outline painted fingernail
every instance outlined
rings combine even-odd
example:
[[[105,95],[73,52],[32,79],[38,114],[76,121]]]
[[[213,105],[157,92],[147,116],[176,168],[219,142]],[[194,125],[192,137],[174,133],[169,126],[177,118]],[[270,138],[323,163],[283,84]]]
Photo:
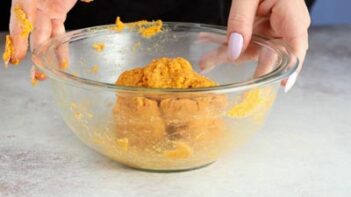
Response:
[[[285,84],[284,92],[286,93],[290,91],[294,85],[297,79],[298,75],[298,74],[297,72],[293,72],[295,73],[291,74],[287,81],[286,86]]]
[[[228,46],[228,55],[230,59],[235,60],[239,57],[242,51],[243,45],[243,36],[241,34],[233,32],[230,36]]]

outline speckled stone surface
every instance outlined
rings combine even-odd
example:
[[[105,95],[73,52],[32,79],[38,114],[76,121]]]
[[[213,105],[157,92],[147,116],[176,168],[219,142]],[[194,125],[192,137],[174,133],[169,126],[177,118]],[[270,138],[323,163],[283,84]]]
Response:
[[[287,95],[282,93],[265,127],[248,143],[230,157],[220,160],[214,164],[200,170],[178,173],[152,173],[132,170],[106,158],[89,149],[76,138],[62,120],[54,104],[48,84],[44,82],[32,89],[29,77],[30,61],[24,61],[21,65],[5,70],[1,62],[0,68],[0,196],[50,197],[55,196],[129,196],[133,197],[146,196],[187,196],[191,197],[222,196],[351,196],[351,78],[351,27],[320,27],[311,29],[310,49],[303,71],[294,89]],[[4,34],[0,36],[2,50]]]

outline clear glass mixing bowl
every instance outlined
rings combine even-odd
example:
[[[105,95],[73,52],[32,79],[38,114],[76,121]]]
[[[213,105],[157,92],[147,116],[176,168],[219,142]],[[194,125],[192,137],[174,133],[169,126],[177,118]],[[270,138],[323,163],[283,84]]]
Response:
[[[72,131],[87,145],[110,158],[128,166],[140,169],[163,171],[172,171],[193,169],[212,163],[222,155],[230,152],[241,144],[264,124],[267,115],[276,98],[280,83],[296,70],[298,63],[297,59],[283,42],[268,39],[258,36],[253,36],[251,43],[238,60],[234,61],[227,58],[226,32],[224,27],[199,24],[181,23],[165,23],[164,31],[151,38],[141,37],[136,31],[126,30],[119,32],[113,29],[113,25],[95,27],[73,31],[52,39],[33,51],[33,59],[39,69],[49,77],[52,84],[52,89],[63,118]],[[207,67],[205,76],[219,83],[217,87],[186,89],[159,89],[118,86],[114,83],[123,71],[148,64],[153,59],[162,57],[184,57],[192,63],[194,70],[201,71],[200,67]],[[93,48],[93,44],[104,44],[104,49],[100,52]],[[64,62],[68,63],[68,68],[61,67]]]

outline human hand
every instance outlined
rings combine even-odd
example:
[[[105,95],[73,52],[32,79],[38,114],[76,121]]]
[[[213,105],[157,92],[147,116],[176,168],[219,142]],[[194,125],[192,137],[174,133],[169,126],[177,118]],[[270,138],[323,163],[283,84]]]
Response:
[[[29,46],[28,41],[29,34],[31,30],[29,27],[32,23],[32,32],[30,36],[30,48],[33,49],[40,45],[51,37],[61,34],[65,32],[64,22],[68,12],[75,4],[78,0],[12,0],[10,23],[10,34],[14,50],[9,61],[12,63],[17,63],[22,60],[25,56]],[[64,48],[58,50],[59,59],[63,61],[66,57],[67,53]],[[24,25],[23,16],[28,19],[27,26],[27,30]],[[22,17],[19,17],[18,9],[23,10]]]
[[[310,24],[310,17],[304,0],[233,0],[228,21],[228,57],[235,61],[246,49],[251,39],[252,34],[258,34],[277,39],[281,39],[288,43],[292,48],[294,54],[298,56],[300,63],[299,67],[296,73],[292,74],[287,81],[282,81],[286,92],[292,88],[301,69],[308,47],[308,28]]]

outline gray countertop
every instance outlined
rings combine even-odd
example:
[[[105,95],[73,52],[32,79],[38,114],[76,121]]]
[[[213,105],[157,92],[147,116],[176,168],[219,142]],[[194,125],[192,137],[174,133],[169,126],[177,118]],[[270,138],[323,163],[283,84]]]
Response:
[[[62,120],[54,104],[48,84],[44,82],[33,88],[30,83],[29,74],[31,63],[28,59],[20,65],[5,70],[0,62],[0,196],[33,196],[37,197],[64,196],[187,196],[191,197],[218,196],[351,196],[351,33],[351,26],[311,28],[310,47],[303,71],[295,87],[287,94],[281,94],[265,127],[252,138],[249,143],[238,150],[230,157],[222,159],[203,169],[179,173],[154,173],[132,170],[104,157],[88,148],[78,140]],[[0,34],[0,51],[3,51],[4,34]]]

